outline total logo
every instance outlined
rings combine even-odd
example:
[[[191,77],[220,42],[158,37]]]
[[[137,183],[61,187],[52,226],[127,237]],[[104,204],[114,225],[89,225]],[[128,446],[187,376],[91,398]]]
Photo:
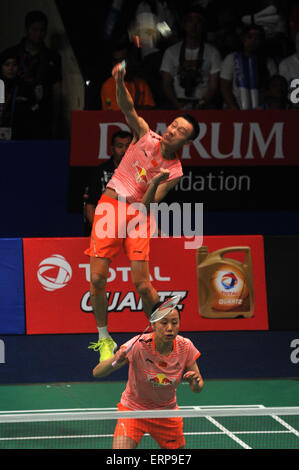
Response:
[[[238,284],[238,279],[234,273],[233,272],[229,272],[229,273],[224,274],[221,280],[221,283],[225,290],[227,290],[231,289],[236,286],[237,282]]]
[[[54,291],[58,289],[61,289],[66,286],[72,277],[72,269],[70,265],[63,256],[58,254],[54,254],[49,257],[43,260],[39,265],[37,273],[37,277],[40,283],[45,290],[50,291]]]

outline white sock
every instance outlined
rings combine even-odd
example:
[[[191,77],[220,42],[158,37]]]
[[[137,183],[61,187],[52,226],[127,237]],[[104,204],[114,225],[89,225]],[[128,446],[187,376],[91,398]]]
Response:
[[[109,334],[107,326],[103,327],[99,327],[97,328],[99,333],[99,339],[105,338],[109,338],[110,336],[110,334]]]

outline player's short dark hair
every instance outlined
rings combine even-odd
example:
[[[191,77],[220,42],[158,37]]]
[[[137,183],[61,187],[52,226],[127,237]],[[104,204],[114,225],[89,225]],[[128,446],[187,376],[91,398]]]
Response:
[[[46,28],[47,28],[48,24],[48,19],[46,15],[42,12],[38,10],[34,10],[36,11],[31,11],[26,14],[25,21],[25,26],[27,30],[31,25],[32,24],[36,22],[44,23]]]
[[[193,131],[188,139],[195,140],[199,133],[199,125],[197,121],[192,115],[188,114],[182,114],[177,117],[179,117],[183,118],[187,121],[193,126]]]
[[[116,132],[112,135],[111,142],[112,146],[114,143],[116,138],[122,138],[120,139],[130,138],[132,141],[133,136],[132,133],[131,133],[127,131],[121,130]]]

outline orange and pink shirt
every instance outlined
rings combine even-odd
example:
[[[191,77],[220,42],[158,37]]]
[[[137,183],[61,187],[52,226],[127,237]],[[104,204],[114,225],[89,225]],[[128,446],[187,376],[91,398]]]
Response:
[[[155,346],[153,333],[149,333],[144,335],[136,342],[128,353],[127,358],[129,362],[129,373],[127,385],[121,397],[121,404],[127,408],[132,410],[155,409],[173,409],[177,408],[176,389],[180,382],[185,369],[193,364],[200,355],[200,353],[189,339],[178,335],[174,341],[173,350],[169,356],[160,355]],[[136,339],[136,336],[123,345],[128,348]]]
[[[131,144],[119,165],[116,169],[112,177],[107,185],[108,188],[114,189],[116,193],[126,198],[128,203],[139,202],[141,201],[154,176],[160,173],[160,168],[169,169],[170,175],[167,181],[183,176],[182,166],[178,157],[173,160],[167,160],[163,158],[160,152],[160,148],[161,136],[150,130],[146,134],[139,139],[136,143]]]

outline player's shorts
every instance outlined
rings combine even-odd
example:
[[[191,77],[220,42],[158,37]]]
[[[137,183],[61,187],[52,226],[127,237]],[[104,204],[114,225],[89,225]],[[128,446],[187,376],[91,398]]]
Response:
[[[182,448],[185,444],[185,440],[183,432],[183,417],[175,417],[173,418],[156,418],[148,419],[138,418],[124,419],[126,418],[118,419],[114,433],[114,437],[120,436],[128,437],[132,439],[138,444],[145,433],[149,433],[161,448],[174,449]],[[120,402],[117,406],[119,411],[132,411],[125,407]]]
[[[141,210],[134,211],[127,202],[112,198],[105,195],[102,195],[96,209],[92,229],[89,248],[85,250],[85,254],[95,257],[102,257],[112,259],[117,256],[122,248],[130,260],[141,260],[148,261],[150,248],[150,233],[154,233],[155,221],[149,214],[143,216]]]

